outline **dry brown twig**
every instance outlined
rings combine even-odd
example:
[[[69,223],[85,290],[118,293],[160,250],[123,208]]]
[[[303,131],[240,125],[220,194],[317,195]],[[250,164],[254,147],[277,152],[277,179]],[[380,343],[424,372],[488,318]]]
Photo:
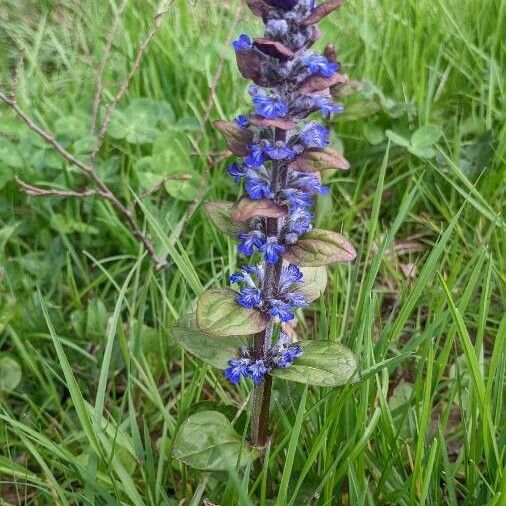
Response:
[[[154,24],[146,37],[139,47],[132,66],[126,78],[119,87],[118,91],[111,102],[106,108],[102,124],[98,134],[97,143],[91,155],[94,160],[103,143],[106,132],[109,126],[115,108],[126,92],[130,84],[132,79],[140,67],[142,60],[148,48],[150,43],[160,28],[165,14],[168,12],[168,8],[172,4],[174,0],[163,0],[154,16]]]
[[[118,29],[125,10],[129,0],[123,0],[116,12],[106,42],[103,55],[97,71],[96,87],[92,111],[91,128],[91,134],[94,135],[96,130],[96,125],[103,88],[103,79],[105,70],[110,54],[114,38]]]
[[[106,109],[106,113],[99,132],[96,146],[92,154],[92,164],[88,164],[77,158],[58,142],[54,134],[41,128],[28,114],[23,111],[17,102],[16,95],[19,77],[15,74],[13,81],[13,90],[10,94],[0,91],[0,100],[13,110],[22,121],[50,145],[63,158],[71,164],[76,166],[96,185],[97,189],[85,189],[80,191],[38,187],[16,178],[19,185],[27,194],[34,196],[57,196],[77,198],[83,198],[97,195],[109,202],[123,218],[135,237],[141,242],[154,262],[157,269],[165,267],[168,263],[166,258],[162,258],[157,255],[152,242],[139,226],[132,211],[121,202],[100,177],[94,165],[94,161],[103,141],[112,116],[113,111],[126,92],[133,77],[139,68],[150,43],[160,28],[164,16],[173,0],[163,0],[159,8],[154,15],[154,25],[139,47],[133,64],[125,81],[123,82],[113,100]],[[95,99],[99,101],[102,93],[102,77],[98,75]],[[112,43],[112,36],[106,43],[106,53],[103,59],[105,68]],[[122,4],[114,19],[113,25],[118,24],[124,9]],[[96,108],[98,112],[99,102]]]
[[[105,198],[107,197],[98,190],[92,189],[85,189],[80,191],[70,190],[62,190],[54,188],[48,189],[32,185],[28,183],[16,176],[15,179],[17,183],[27,195],[36,197],[43,196],[51,196],[70,197],[83,198],[100,195]]]

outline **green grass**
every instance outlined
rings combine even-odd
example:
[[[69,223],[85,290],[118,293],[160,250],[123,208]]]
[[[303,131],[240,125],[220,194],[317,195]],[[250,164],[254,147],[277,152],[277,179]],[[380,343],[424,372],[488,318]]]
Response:
[[[504,385],[506,374],[504,171],[506,155],[505,87],[506,61],[506,3],[500,0],[352,0],[322,24],[323,43],[333,41],[349,77],[364,82],[362,91],[344,99],[348,111],[333,123],[334,144],[342,143],[353,170],[327,175],[333,196],[320,200],[318,226],[343,231],[360,251],[356,263],[331,267],[328,293],[299,319],[297,330],[303,338],[340,340],[358,355],[365,380],[338,390],[307,388],[275,380],[272,409],[273,439],[262,474],[250,469],[219,474],[198,473],[170,458],[177,428],[196,410],[208,408],[225,411],[241,434],[245,431],[248,387],[232,388],[212,369],[182,351],[172,341],[168,327],[192,306],[203,287],[222,286],[237,262],[233,243],[212,227],[199,207],[187,223],[182,221],[191,203],[162,190],[143,200],[136,214],[169,260],[168,268],[158,273],[113,209],[97,198],[83,201],[23,196],[13,179],[16,174],[33,183],[82,188],[84,179],[30,134],[4,106],[0,107],[0,361],[0,497],[3,504],[113,504],[152,505],[201,504],[204,498],[223,506],[235,504],[322,505],[506,504]],[[210,119],[229,118],[247,109],[246,82],[239,76],[227,41],[237,2],[175,0],[120,108],[140,97],[169,103],[175,116],[157,125],[163,136],[154,144],[133,144],[109,135],[100,154],[99,171],[125,202],[132,203],[146,188],[145,172],[194,172],[196,182],[205,172],[207,154],[225,148],[210,122],[201,124],[221,54],[227,54]],[[5,89],[22,50],[25,58],[19,81],[19,103],[42,125],[55,131],[72,151],[88,130],[97,67],[111,22],[110,2],[26,1],[4,0],[0,6],[0,84]],[[150,26],[154,2],[131,1],[117,36],[105,77],[107,102],[129,69],[137,46]],[[436,125],[443,131],[432,158],[419,158],[386,137],[387,129],[407,138],[424,125]],[[211,169],[204,199],[234,199],[238,191],[224,173],[225,161]],[[261,28],[245,9],[235,33]],[[150,164],[153,149],[163,152],[163,164]],[[16,360],[22,375],[16,367],[7,370],[5,356]]]

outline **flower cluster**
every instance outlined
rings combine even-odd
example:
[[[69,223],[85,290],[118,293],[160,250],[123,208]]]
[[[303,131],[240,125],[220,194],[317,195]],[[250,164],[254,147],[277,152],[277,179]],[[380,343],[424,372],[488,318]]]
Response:
[[[261,255],[264,263],[254,266],[246,266],[231,276],[231,282],[240,285],[236,302],[244,308],[257,310],[274,323],[287,322],[293,319],[295,309],[309,305],[299,289],[302,282],[302,272],[295,264],[283,264],[283,258],[303,235],[311,231],[314,214],[311,210],[317,196],[330,192],[322,183],[317,160],[322,152],[329,158],[329,130],[309,116],[315,113],[328,118],[344,109],[333,101],[331,89],[345,80],[335,59],[310,50],[320,34],[315,23],[340,5],[338,0],[328,0],[318,4],[316,0],[245,0],[253,13],[262,18],[265,26],[264,37],[254,39],[243,33],[233,43],[239,70],[244,77],[254,82],[249,88],[253,109],[252,113],[239,115],[225,132],[229,137],[229,148],[242,159],[228,166],[227,172],[234,181],[243,185],[246,199],[259,209],[280,209],[282,214],[273,219],[256,212],[243,223],[244,228],[237,236],[239,254],[246,256]],[[224,375],[236,385],[242,376],[249,377],[258,384],[273,367],[288,367],[302,354],[301,348],[287,343],[285,335],[281,337],[268,356],[251,356],[247,349],[239,358],[232,358]]]
[[[254,266],[243,266],[241,271],[235,273],[230,276],[230,282],[239,284],[241,287],[240,291],[236,298],[236,302],[243,307],[249,309],[256,309],[267,314],[278,321],[283,322],[288,322],[294,318],[294,310],[301,307],[309,305],[303,294],[297,291],[301,284],[303,275],[300,269],[295,264],[289,264],[281,270],[279,281],[268,296],[265,287],[265,269],[261,264]]]
[[[302,350],[299,344],[293,343],[289,336],[285,332],[280,332],[278,342],[270,350],[268,356],[262,359],[255,359],[247,348],[241,349],[241,356],[237,358],[233,358],[228,361],[229,367],[224,371],[225,376],[232,384],[237,385],[243,377],[251,379],[256,384],[261,383],[268,372],[275,368],[287,368],[298,358],[302,355]]]

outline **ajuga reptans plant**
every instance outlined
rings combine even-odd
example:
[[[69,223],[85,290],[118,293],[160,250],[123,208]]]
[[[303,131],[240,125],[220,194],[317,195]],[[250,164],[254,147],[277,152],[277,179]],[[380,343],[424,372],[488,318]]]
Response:
[[[344,109],[333,97],[347,80],[329,46],[323,55],[310,49],[321,35],[315,24],[339,6],[343,0],[334,0],[318,3],[314,0],[245,0],[252,12],[262,18],[265,28],[264,36],[256,39],[242,33],[233,43],[239,70],[243,77],[253,82],[248,89],[252,103],[252,112],[241,114],[233,121],[217,121],[216,126],[223,135],[231,152],[238,157],[227,169],[231,178],[245,190],[236,203],[208,202],[205,209],[215,225],[237,241],[237,250],[244,265],[229,277],[234,289],[215,289],[204,292],[198,299],[196,313],[174,328],[175,339],[189,351],[224,370],[225,377],[235,386],[245,380],[253,384],[251,420],[251,442],[260,449],[267,443],[269,435],[268,422],[272,377],[330,387],[345,384],[355,373],[356,363],[352,353],[341,345],[325,340],[327,336],[318,336],[318,340],[292,342],[287,324],[294,322],[297,311],[321,296],[326,284],[326,265],[340,261],[353,261],[356,255],[354,247],[337,232],[317,229],[313,226],[315,197],[329,193],[330,189],[322,183],[322,171],[329,169],[349,169],[349,164],[343,156],[329,147],[329,130],[321,124]],[[189,327],[193,329],[194,340],[188,339]]]

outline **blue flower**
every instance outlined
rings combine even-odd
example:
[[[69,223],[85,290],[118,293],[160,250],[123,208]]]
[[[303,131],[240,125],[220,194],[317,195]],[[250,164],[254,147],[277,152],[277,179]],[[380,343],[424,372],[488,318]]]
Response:
[[[339,113],[343,112],[344,108],[342,105],[333,103],[331,99],[327,97],[318,96],[314,98],[313,105],[319,109],[324,117],[328,118],[334,113]]]
[[[279,354],[272,359],[276,367],[281,368],[285,368],[289,367],[293,363],[295,359],[299,358],[303,354],[300,345],[294,345],[281,350]]]
[[[303,130],[299,136],[306,148],[323,148],[329,144],[329,130],[322,126],[316,123],[309,123]]]
[[[258,200],[272,197],[272,194],[270,186],[270,181],[266,178],[261,175],[254,175],[249,171],[245,186],[245,189],[251,199]]]
[[[285,188],[279,192],[279,197],[282,203],[286,204],[292,209],[303,207],[311,207],[314,203],[313,199],[311,194],[296,188]]]
[[[252,274],[258,278],[259,284],[263,281],[264,270],[262,265],[250,266],[244,265],[239,272],[235,272],[229,276],[230,283],[244,283],[251,287],[256,288],[258,284],[253,281]]]
[[[234,162],[227,168],[227,173],[233,178],[235,182],[238,182],[245,176],[247,168],[243,165],[240,165]]]
[[[264,147],[261,145],[255,144],[248,146],[249,151],[248,155],[244,159],[244,163],[249,167],[253,167],[257,168],[262,166],[265,160],[264,153]]]
[[[268,237],[263,245],[259,249],[260,252],[264,253],[264,258],[267,263],[276,263],[280,260],[280,256],[285,250],[284,245],[280,244],[277,237],[273,236],[274,237]]]
[[[269,20],[266,26],[266,33],[270,36],[281,37],[287,33],[288,29],[288,24],[285,19],[276,20],[278,19]]]
[[[238,235],[238,252],[247,256],[251,256],[254,252],[255,247],[259,250],[265,242],[265,234],[258,230],[254,230],[249,232],[240,232]]]
[[[232,45],[235,51],[241,51],[245,50],[253,48],[252,47],[252,42],[249,36],[245,34],[241,34],[237,40],[233,41]]]
[[[294,232],[300,235],[310,230],[312,226],[313,213],[302,207],[299,207],[290,211],[290,212],[285,223],[285,227],[287,231]]]
[[[225,369],[224,374],[225,376],[232,384],[237,385],[240,381],[242,377],[247,377],[249,374],[249,367],[251,363],[251,360],[247,358],[243,358],[237,359],[233,358],[228,361],[229,368]]]
[[[235,272],[229,276],[229,279],[231,283],[235,283],[244,282],[244,278],[242,273],[240,272]]]
[[[264,379],[265,375],[269,370],[263,360],[257,360],[249,366],[248,373],[251,378],[255,384],[260,384]]]
[[[308,302],[302,294],[298,292],[290,292],[283,294],[283,297],[292,307],[297,308],[308,306],[309,304]]]
[[[285,143],[281,141],[278,141],[273,144],[269,144],[264,148],[264,152],[273,160],[286,160],[284,159],[290,160],[295,157],[295,152],[291,148],[287,147]]]
[[[277,299],[269,299],[270,308],[268,312],[270,316],[278,319],[283,322],[287,322],[291,320],[295,317],[292,306],[284,301]]]
[[[303,274],[297,265],[293,264],[289,264],[287,267],[283,267],[281,271],[279,284],[280,286],[280,290],[283,291],[287,290],[292,284],[300,283],[303,278]]]
[[[339,67],[338,67],[337,63],[329,61],[326,57],[318,54],[310,54],[304,58],[304,63],[308,69],[311,74],[319,74],[327,78],[331,77],[335,73],[336,73]]]
[[[247,116],[243,115],[240,115],[235,118],[235,123],[241,128],[247,128],[249,125],[249,120]]]
[[[236,297],[235,299],[238,304],[247,309],[251,309],[260,305],[262,301],[261,295],[261,291],[257,288],[248,287],[242,289]]]
[[[253,96],[253,103],[255,106],[256,113],[262,117],[268,119],[274,119],[286,116],[289,111],[287,104],[279,97],[271,96],[264,94],[258,94]]]
[[[288,183],[288,187],[318,194],[325,194],[329,193],[329,188],[322,185],[319,177],[312,173],[308,173],[302,172],[292,171],[289,178]]]

